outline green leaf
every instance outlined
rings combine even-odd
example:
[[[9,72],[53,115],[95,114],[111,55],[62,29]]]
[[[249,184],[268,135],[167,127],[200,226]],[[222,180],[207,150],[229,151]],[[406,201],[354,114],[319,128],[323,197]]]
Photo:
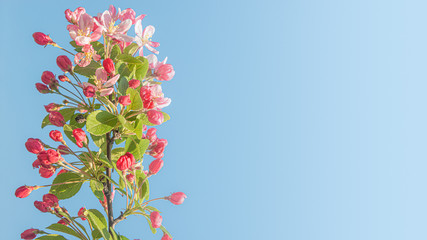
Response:
[[[55,223],[46,228],[48,229],[64,233],[68,234],[81,239],[84,239],[81,235],[71,228],[66,226],[62,224]]]
[[[126,141],[125,146],[125,152],[129,152],[133,154],[136,160],[137,159],[141,159],[146,151],[149,145],[149,140],[147,139],[138,139],[137,136],[129,136]]]
[[[145,180],[145,181],[138,196],[138,197],[141,201],[141,203],[144,199],[148,200],[149,198],[149,185],[148,180]],[[136,171],[135,178],[136,176],[138,186],[140,186],[144,179],[147,178],[147,177],[143,171]]]
[[[119,115],[117,116],[119,121],[122,125],[122,126],[131,131],[134,132],[135,130],[131,123],[126,120],[122,115]]]
[[[76,143],[76,141],[72,133],[72,131],[76,128],[74,128],[71,126],[67,124],[66,123],[63,127],[63,130],[65,134],[68,138],[70,140],[74,143]]]
[[[96,146],[101,148],[102,146],[105,147],[105,145],[103,146],[104,143],[106,143],[106,136],[104,135],[98,136],[91,134],[91,137]]]
[[[98,230],[99,230],[102,236],[105,240],[111,240],[112,238],[110,234],[109,233],[107,226],[107,222],[105,218],[102,213],[95,209],[88,209],[90,210],[86,210],[85,214],[86,214],[88,219],[93,227]]]
[[[139,66],[135,69],[135,78],[139,80],[143,80],[145,77],[147,73],[149,68],[149,64],[147,59],[141,56],[135,57],[138,59],[143,63],[143,65]]]
[[[90,187],[95,196],[101,201],[104,201],[104,197],[103,190],[104,187],[102,183],[98,181],[94,180],[91,180],[90,183]]]
[[[77,116],[82,115],[81,113],[77,113],[73,115],[70,119],[69,125],[73,126],[75,128],[73,129],[78,128],[82,128],[86,125],[86,121],[82,122],[84,123],[79,123],[75,120]]]
[[[60,235],[56,234],[47,234],[49,235],[45,235],[38,238],[35,239],[37,240],[67,240],[66,238]]]
[[[120,235],[119,238],[119,240],[130,240],[128,238],[122,235]]]
[[[130,64],[136,64],[141,65],[144,63],[140,61],[140,60],[136,58],[131,55],[127,54],[120,54],[122,55],[118,55],[116,59],[119,61],[120,61]]]
[[[130,95],[131,104],[127,107],[127,109],[134,110],[138,110],[142,109],[143,105],[143,103],[139,93],[137,90],[130,88],[129,87],[126,91],[126,95]]]
[[[57,185],[51,186],[49,193],[56,195],[58,199],[67,199],[75,195],[80,189],[84,180],[82,178],[80,175],[72,172],[66,172],[59,175],[53,180],[52,184],[64,183],[69,182],[73,182],[73,183]]]
[[[114,45],[111,51],[110,58],[114,60],[115,59],[121,54],[121,49],[119,45]]]
[[[126,153],[124,148],[122,147],[118,147],[120,148],[116,148],[112,150],[111,155],[111,159],[112,161],[116,161],[122,156]]]
[[[156,208],[151,206],[147,206],[143,208],[153,211],[156,211],[160,213],[162,212],[160,211]]]
[[[123,53],[126,54],[130,55],[134,55],[137,50],[138,50],[139,46],[136,43],[132,43],[124,49]]]
[[[172,236],[166,229],[162,224],[159,228],[165,233],[168,235],[169,235],[170,238],[172,238]]]
[[[128,86],[128,81],[127,77],[121,75],[121,76],[118,82],[118,92],[121,96],[126,95],[126,91],[129,85]]]
[[[64,118],[65,123],[66,122],[70,120],[74,113],[76,109],[74,108],[65,108],[60,110],[57,112],[61,113]],[[43,128],[48,125],[52,125],[49,120],[49,115],[50,114],[46,115],[42,122],[42,123],[41,127]]]
[[[113,129],[116,125],[118,121],[117,116],[114,115],[106,111],[98,110],[89,115],[87,119],[87,123],[86,125],[87,131],[94,135],[99,136],[100,136],[107,133]]]
[[[84,67],[81,67],[77,65],[74,68],[74,72],[86,77],[90,78],[95,76],[95,71],[102,66],[101,65],[101,64],[97,62],[93,61],[91,61],[91,62],[88,66]]]
[[[102,234],[101,233],[98,229],[94,229],[92,232],[92,236],[94,240],[97,239],[98,239],[102,238]]]
[[[139,139],[141,139],[142,138],[143,130],[144,125],[143,125],[142,121],[138,118],[137,120],[136,118],[134,132],[138,138]]]
[[[144,125],[151,126],[158,126],[154,124],[150,122],[149,122],[148,118],[146,114],[141,114],[139,115],[138,116],[138,117],[142,122]],[[164,117],[164,120],[162,124],[169,120],[170,120],[170,116],[167,113],[163,112],[162,113]]]

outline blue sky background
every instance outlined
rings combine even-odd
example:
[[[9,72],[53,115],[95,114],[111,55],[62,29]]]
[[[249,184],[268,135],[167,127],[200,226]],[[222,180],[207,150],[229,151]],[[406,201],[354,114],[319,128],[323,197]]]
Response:
[[[175,206],[167,202],[154,204],[163,211],[164,224],[176,239],[213,239],[368,240],[427,239],[427,150],[426,77],[427,33],[427,3],[423,1],[360,0],[356,1],[327,0],[199,1],[193,0],[171,1],[2,1],[0,18],[3,23],[0,40],[2,85],[0,89],[1,127],[0,150],[3,164],[0,206],[3,239],[16,239],[23,230],[31,227],[42,228],[57,220],[52,215],[39,213],[33,206],[33,200],[40,200],[45,190],[39,190],[26,199],[16,199],[13,193],[20,185],[48,183],[31,166],[34,156],[25,150],[24,143],[28,137],[37,137],[49,143],[48,133],[51,128],[39,129],[45,113],[43,106],[53,101],[51,97],[39,94],[34,87],[44,69],[60,73],[55,63],[56,56],[63,53],[51,47],[44,49],[34,43],[31,34],[37,31],[48,33],[61,45],[68,47],[69,38],[63,13],[65,9],[83,6],[93,15],[106,9],[112,3],[123,9],[130,7],[147,15],[142,24],[153,24],[157,28],[153,40],[160,42],[160,59],[168,56],[177,73],[173,80],[163,86],[165,94],[172,99],[172,105],[165,109],[173,118],[158,130],[159,135],[169,140],[163,170],[150,181],[153,196],[163,196],[175,191],[184,191],[189,197],[183,205]],[[152,235],[144,218],[130,217],[127,223],[119,223],[117,230],[131,239],[160,239],[162,234]],[[60,202],[71,212],[76,212],[82,206],[100,208],[87,190],[81,192],[75,200]]]

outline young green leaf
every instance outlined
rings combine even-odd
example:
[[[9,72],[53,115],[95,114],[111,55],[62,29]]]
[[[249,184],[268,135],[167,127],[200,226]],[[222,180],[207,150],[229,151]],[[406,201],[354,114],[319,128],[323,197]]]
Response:
[[[57,223],[55,223],[46,228],[48,229],[64,233],[71,235],[80,239],[85,239],[77,232],[73,229],[64,225]]]
[[[104,197],[103,190],[104,187],[102,183],[98,181],[94,180],[91,180],[90,183],[90,187],[95,196],[101,201],[104,201]]]
[[[46,235],[36,238],[36,240],[67,240],[66,238],[60,235],[56,234],[50,234]]]
[[[88,219],[93,227],[98,230],[99,230],[102,236],[105,240],[112,240],[112,238],[108,230],[107,223],[106,219],[105,218],[102,213],[95,209],[88,209],[90,210],[86,210],[85,214],[87,215]]]
[[[129,136],[126,141],[125,148],[125,152],[129,152],[133,154],[136,160],[137,159],[141,159],[143,156],[149,145],[149,140],[147,139],[138,139],[137,136]]]
[[[79,174],[71,172],[66,172],[59,175],[54,179],[52,184],[59,184],[61,185],[57,185],[51,186],[49,193],[56,195],[58,199],[67,199],[75,195],[80,189],[84,180],[83,179]],[[60,183],[64,183],[65,184],[60,184]]]
[[[118,121],[117,116],[110,113],[106,111],[98,110],[89,115],[87,119],[87,126],[86,124],[87,131],[94,135],[99,136],[105,134],[113,129],[116,125]]]
[[[127,109],[134,110],[138,110],[142,109],[143,105],[143,103],[139,93],[137,90],[130,88],[129,87],[126,91],[126,95],[130,95],[131,104],[127,107]]]

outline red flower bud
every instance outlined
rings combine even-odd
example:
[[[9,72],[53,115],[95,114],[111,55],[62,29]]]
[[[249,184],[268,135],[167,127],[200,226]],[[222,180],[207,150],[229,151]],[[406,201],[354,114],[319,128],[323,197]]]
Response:
[[[39,169],[39,173],[41,176],[41,177],[45,178],[49,178],[54,175],[54,174],[56,170],[56,168],[52,167],[47,167],[41,166]]]
[[[59,171],[57,175],[61,175],[60,174],[68,172],[68,170],[64,169],[63,169]]]
[[[36,154],[37,154],[44,150],[44,147],[41,141],[38,139],[29,138],[25,144],[26,149],[30,152]]]
[[[48,86],[45,85],[41,83],[36,83],[35,85],[37,90],[41,93],[44,94],[49,93],[50,91],[48,87]]]
[[[69,225],[69,221],[66,219],[62,219],[57,222],[57,223],[67,226]]]
[[[158,125],[159,125],[164,122],[164,117],[161,111],[151,110],[147,112],[148,121],[153,124]]]
[[[43,151],[41,152],[37,155],[37,159],[39,160],[41,166],[48,168],[50,167],[51,163],[49,160],[49,156],[47,151]]]
[[[34,204],[35,207],[40,211],[44,213],[49,212],[50,210],[50,208],[47,203],[39,201],[35,201]]]
[[[29,196],[29,195],[34,189],[34,187],[30,186],[22,186],[17,189],[16,188],[15,195],[16,197],[20,198],[24,198],[28,196]]]
[[[135,89],[139,87],[141,82],[139,81],[141,80],[133,79],[128,82],[130,88]]]
[[[56,163],[61,160],[62,160],[62,158],[60,154],[56,151],[52,149],[48,149],[50,150],[47,150],[48,160],[51,164]]]
[[[67,149],[69,148],[63,145],[59,145],[57,149],[58,150],[60,154],[65,155],[66,155],[70,154],[69,150]]]
[[[149,173],[150,175],[154,175],[158,173],[163,166],[164,163],[162,159],[156,159],[150,163],[149,168]]]
[[[127,176],[126,174],[126,179],[130,182],[132,183],[133,181],[134,183],[135,177],[133,174],[128,174]]]
[[[164,234],[161,239],[162,240],[172,240],[172,239],[169,235],[164,232]]]
[[[164,156],[164,152],[165,148],[166,147],[168,143],[166,139],[157,139],[156,142],[154,142],[149,153],[152,156],[156,158],[162,158]]]
[[[157,129],[155,128],[151,128],[147,130],[146,137],[144,137],[150,141],[150,143],[156,142],[155,141],[157,140],[157,136],[156,133]]]
[[[187,198],[187,196],[182,192],[177,192],[165,198],[168,200],[172,203],[176,205],[179,205],[183,203],[185,198]]]
[[[53,194],[48,193],[43,196],[43,202],[44,202],[50,207],[54,207],[58,206],[58,201],[59,201],[57,197]]]
[[[54,103],[51,103],[47,105],[44,105],[46,111],[49,113],[51,112],[60,110],[61,107],[62,106]]]
[[[78,215],[82,220],[86,220],[86,217],[84,213],[86,210],[83,206],[78,212]]]
[[[159,212],[155,211],[153,211],[152,213],[151,211],[150,218],[152,225],[153,228],[159,228],[161,225],[162,221],[162,217]]]
[[[63,116],[60,112],[54,111],[49,114],[49,119],[50,123],[54,125],[59,127],[63,127],[65,125],[65,121]]]
[[[87,139],[85,131],[79,128],[73,130],[73,135],[76,140],[76,142],[77,146],[81,148],[83,147],[83,143],[87,144]]]
[[[111,58],[106,58],[103,63],[103,66],[106,72],[110,75],[114,75],[115,71],[115,68],[114,63]]]
[[[124,95],[126,96],[120,96],[118,99],[119,103],[124,106],[127,106],[131,104],[130,96],[128,95]]]
[[[126,170],[130,168],[135,164],[135,160],[133,155],[131,153],[127,152],[126,154],[120,157],[117,161],[116,165],[118,169],[122,171]]]
[[[29,229],[25,230],[22,234],[21,232],[21,239],[27,240],[31,240],[35,238],[36,238],[37,235],[40,231],[37,229]]]
[[[49,88],[52,90],[57,90],[59,85],[59,84],[58,80],[54,79],[52,79],[50,85],[49,83]]]
[[[59,68],[64,72],[71,72],[73,68],[73,66],[70,60],[67,56],[63,55],[59,55],[61,56],[58,56],[56,62]]]
[[[36,159],[33,163],[33,165],[32,163],[33,168],[39,168],[41,165],[41,163],[39,159]]]
[[[32,35],[33,37],[35,42],[40,45],[44,46],[48,44],[54,43],[52,39],[47,35],[41,32],[36,32]]]
[[[52,130],[49,134],[50,138],[55,141],[57,142],[61,142],[63,141],[63,137],[61,132],[57,130]]]
[[[59,75],[58,78],[60,81],[65,82],[70,82],[69,78],[67,76],[63,75]]]
[[[42,82],[48,85],[51,84],[53,78],[54,79],[55,79],[55,75],[52,72],[48,71],[44,71],[42,74],[41,78]]]
[[[94,96],[95,96],[96,91],[94,87],[92,86],[86,86],[83,90],[84,95],[88,98],[90,98]]]

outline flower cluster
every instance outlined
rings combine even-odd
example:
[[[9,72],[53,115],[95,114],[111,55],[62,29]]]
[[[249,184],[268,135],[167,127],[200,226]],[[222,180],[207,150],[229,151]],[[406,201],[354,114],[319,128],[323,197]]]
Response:
[[[166,200],[175,205],[181,205],[186,197],[181,191],[165,196],[151,199],[149,193],[149,178],[158,174],[164,165],[165,151],[168,141],[157,136],[157,127],[171,118],[163,109],[171,104],[171,99],[166,97],[161,86],[163,82],[172,80],[175,74],[173,65],[157,59],[159,43],[152,40],[155,28],[150,25],[143,28],[142,21],[146,15],[137,15],[133,9],[122,10],[111,5],[108,10],[91,16],[83,7],[65,11],[65,18],[68,22],[67,29],[75,52],[63,48],[48,35],[38,32],[33,34],[34,41],[39,45],[56,47],[64,51],[66,55],[58,55],[56,61],[59,71],[47,70],[42,73],[40,82],[35,84],[37,91],[43,94],[53,94],[62,97],[63,101],[59,103],[50,103],[44,106],[47,114],[42,123],[42,128],[49,126],[55,128],[48,133],[53,145],[36,138],[29,138],[25,144],[26,149],[37,157],[32,164],[42,178],[51,178],[57,173],[50,185],[20,186],[15,193],[17,198],[26,198],[35,190],[42,188],[49,188],[49,193],[44,194],[42,201],[35,201],[34,206],[43,213],[50,213],[59,218],[58,222],[49,226],[47,232],[32,227],[21,234],[21,239],[33,239],[42,234],[48,239],[60,236],[49,231],[69,234],[80,239],[128,239],[115,232],[115,225],[132,215],[139,215],[147,218],[153,233],[159,228],[163,233],[162,240],[173,238],[163,225],[163,218],[158,210],[150,204],[158,200]],[[78,193],[84,182],[88,182],[94,196],[99,200],[105,215],[96,209],[87,209],[82,206],[75,216],[70,215],[66,208],[59,206],[59,200],[71,198]],[[115,191],[126,200],[126,205],[120,208],[126,209],[119,216],[113,217],[113,207]],[[84,222],[77,222],[85,220],[93,234],[89,235]],[[144,48],[152,52],[144,57]],[[128,34],[133,26],[135,34]],[[146,158],[153,158],[147,164]]]

